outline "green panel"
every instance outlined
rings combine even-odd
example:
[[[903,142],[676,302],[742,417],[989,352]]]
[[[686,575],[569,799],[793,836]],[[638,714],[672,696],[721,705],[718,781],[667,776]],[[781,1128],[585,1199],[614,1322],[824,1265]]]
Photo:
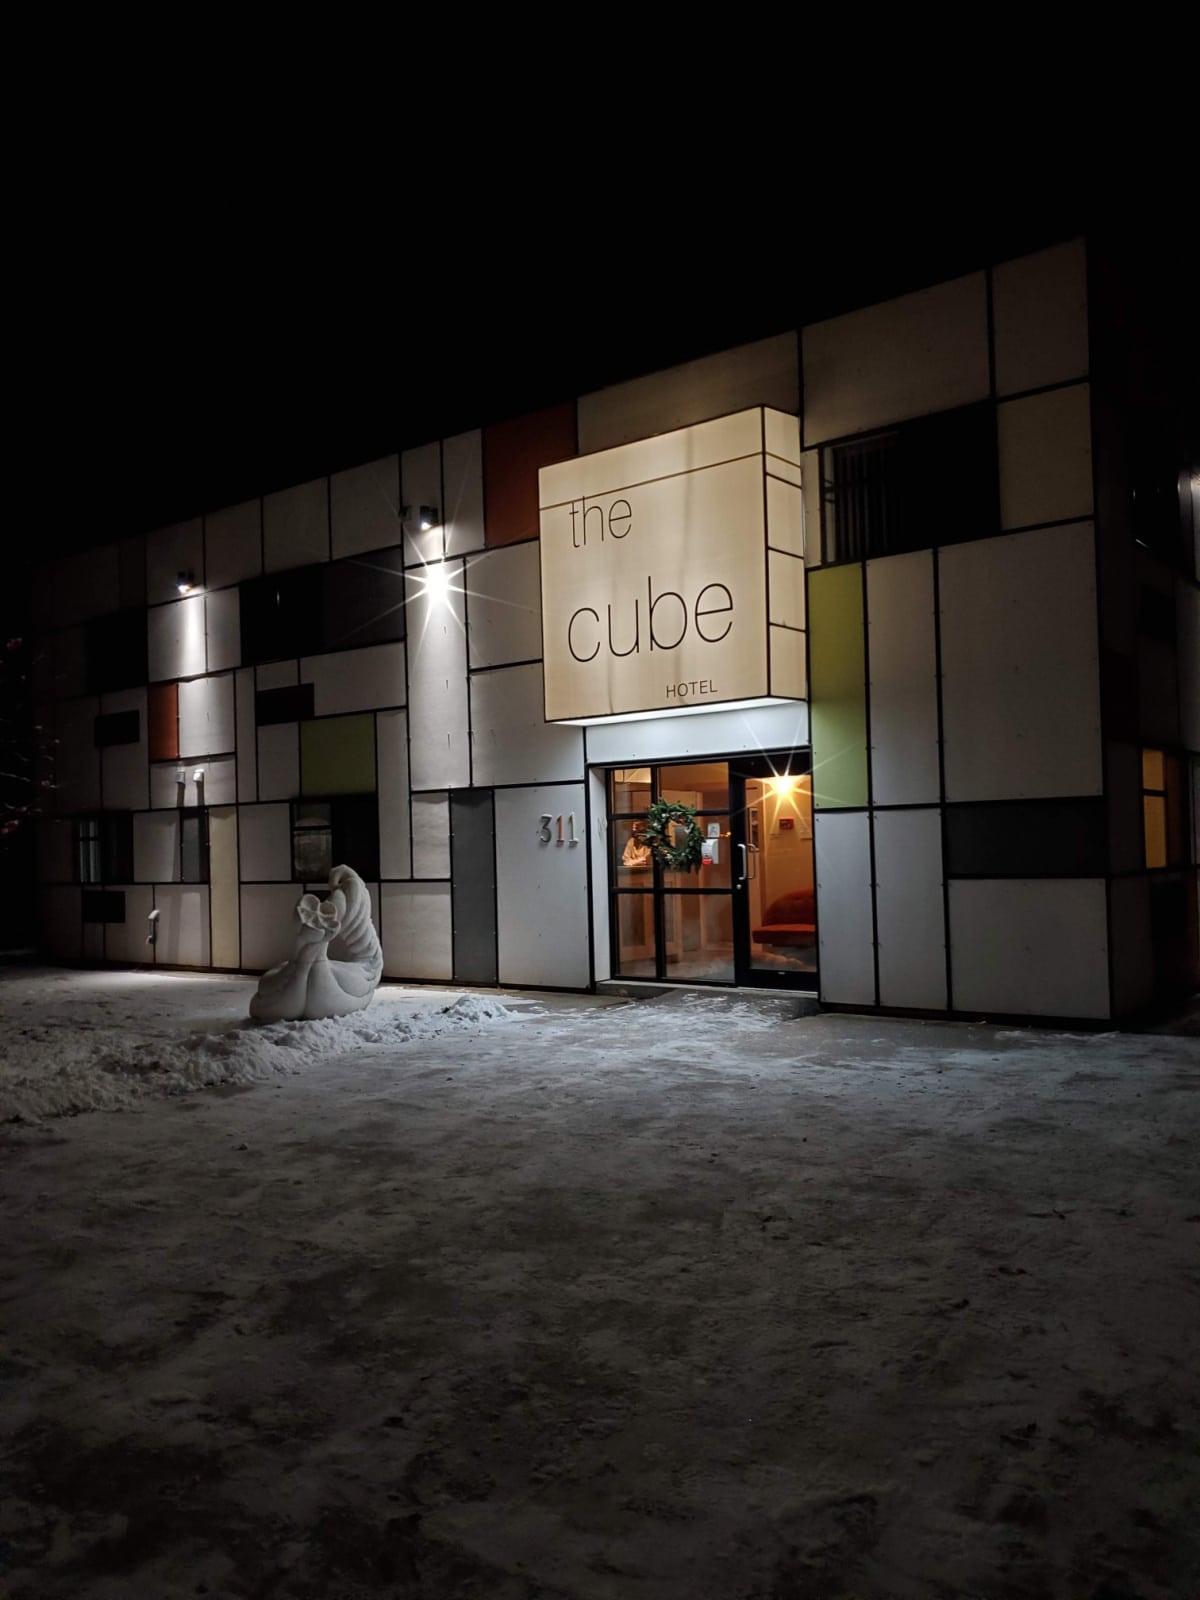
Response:
[[[868,800],[866,680],[863,602],[863,570],[860,563],[812,571],[809,576],[810,682],[815,807],[824,809],[865,806]]]
[[[374,713],[364,713],[302,722],[300,726],[301,792],[307,795],[333,795],[374,792],[376,784]]]

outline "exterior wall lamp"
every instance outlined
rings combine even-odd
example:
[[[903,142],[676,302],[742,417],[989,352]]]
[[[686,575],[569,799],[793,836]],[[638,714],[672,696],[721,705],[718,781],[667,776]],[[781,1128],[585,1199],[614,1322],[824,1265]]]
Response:
[[[197,587],[192,571],[179,571],[177,579],[177,587],[179,595],[185,595],[194,591]]]
[[[416,521],[419,531],[428,531],[439,525],[439,515],[437,506],[422,505],[418,507],[404,506],[403,515],[406,522]]]

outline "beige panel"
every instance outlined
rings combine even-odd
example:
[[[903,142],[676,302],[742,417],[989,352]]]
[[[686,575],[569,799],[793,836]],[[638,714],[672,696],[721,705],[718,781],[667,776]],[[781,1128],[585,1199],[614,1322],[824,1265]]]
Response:
[[[290,807],[286,803],[245,806],[240,808],[239,845],[242,879],[248,881],[289,881],[292,875],[290,825]]]
[[[467,609],[470,664],[474,669],[541,658],[541,607],[538,545],[536,541],[499,548],[475,558],[466,564]]]
[[[880,1005],[944,1011],[947,1004],[946,986],[945,923],[940,810],[932,808],[874,812],[874,833]]]
[[[404,643],[395,642],[305,659],[300,662],[300,682],[314,684],[314,714],[321,716],[403,705],[406,698]]]
[[[412,980],[451,979],[453,967],[451,904],[451,887],[449,883],[411,883],[385,882],[380,885],[381,909],[381,940],[384,956],[384,972],[390,977]]]
[[[290,799],[299,794],[299,754],[298,723],[267,725],[258,730],[258,779],[260,800]]]
[[[234,699],[234,676],[229,673],[180,683],[178,692],[179,747],[182,760],[234,751],[235,742]]]
[[[804,415],[805,446],[986,399],[990,392],[985,274],[977,273],[803,328],[802,332]]]
[[[330,558],[329,530],[328,479],[320,478],[264,497],[263,505],[264,568],[268,572],[326,561]]]
[[[608,496],[622,489],[761,455],[763,426],[761,410],[754,409],[722,416],[664,436],[637,438],[634,442],[548,465],[539,469],[539,505],[543,510],[579,499]]]
[[[1088,522],[949,547],[939,553],[946,796],[955,801],[1097,794],[1101,792],[1099,688],[1092,527]]]
[[[1150,909],[1150,882],[1145,876],[1113,879],[1109,884],[1112,947],[1113,1017],[1120,1017],[1149,1005],[1154,996],[1154,969]]]
[[[39,920],[41,943],[47,955],[60,960],[79,960],[82,950],[81,889],[77,886],[67,885],[59,887],[45,887],[38,891]]]
[[[807,636],[804,632],[773,626],[769,629],[770,643],[770,692],[772,696],[802,699],[807,698]]]
[[[235,723],[237,754],[237,798],[240,803],[251,802],[257,799],[257,749],[255,699],[255,673],[253,668],[240,669],[235,676]]]
[[[796,414],[767,407],[764,411],[764,448],[769,457],[767,470],[793,483],[800,483],[799,469],[801,462],[800,420]]]
[[[1005,1014],[1103,1019],[1109,1015],[1106,893],[1103,879],[952,880],[949,888],[953,1000],[955,1010],[986,1016]]]
[[[805,529],[804,495],[801,487],[783,481],[769,472],[766,481],[767,509],[767,542],[770,547],[803,558],[805,551],[804,533]]]
[[[36,818],[36,857],[38,881],[43,884],[71,882],[74,876],[74,823],[66,818],[43,817]]]
[[[868,651],[872,793],[876,805],[920,804],[939,800],[939,781],[936,657],[932,553],[918,552],[870,561],[866,564],[868,599]]]
[[[797,629],[804,629],[806,625],[805,592],[805,568],[798,556],[784,554],[771,549],[768,554],[769,598],[769,619],[771,623]]]
[[[378,713],[376,720],[377,789],[379,806],[380,860],[381,876],[386,879],[407,878],[411,873],[407,727],[407,713],[397,710]]]
[[[95,745],[95,719],[101,702],[95,696],[60,702],[55,711],[54,811],[61,814],[99,809],[101,799],[100,776],[100,754]]]
[[[295,907],[303,891],[302,885],[288,883],[244,884],[240,891],[241,911],[241,966],[248,971],[263,971],[290,959],[294,951],[296,930],[299,925],[295,915]]]
[[[444,552],[444,526],[441,520],[442,512],[441,456],[439,443],[435,442],[401,452],[401,488],[402,506],[409,511],[403,525],[404,560],[407,565],[441,560]],[[422,505],[434,508],[439,519],[430,530],[422,531],[418,524],[418,512]]]
[[[209,812],[210,896],[211,916],[212,964],[217,967],[236,968],[240,965],[238,814],[236,806],[214,806]]]
[[[465,786],[471,781],[467,701],[468,694],[462,560],[445,564],[450,585],[442,596],[429,592],[418,574],[409,574],[406,585],[408,612],[408,709],[410,736],[411,782],[414,789],[429,790]]]
[[[472,771],[475,785],[545,782],[579,778],[583,775],[583,737],[581,728],[546,723],[543,716],[541,667],[533,664],[476,673],[471,677]]]
[[[201,967],[210,966],[209,885],[174,884],[156,887],[154,904],[159,911],[155,949],[156,964]]]
[[[826,811],[815,815],[814,838],[819,948],[818,968],[821,999],[830,1003],[875,1005],[875,986],[869,819],[867,813]]]
[[[1088,376],[1088,347],[1086,258],[1084,242],[1079,239],[1001,264],[993,271],[993,316],[997,394],[1004,395]]]
[[[1092,509],[1092,481],[1089,386],[1082,384],[1000,404],[997,409],[1002,527],[1008,529],[1090,516]]]
[[[480,430],[472,430],[444,440],[442,445],[445,506],[446,552],[448,556],[468,554],[484,548],[485,538],[482,463],[482,436]]]
[[[239,592],[235,587],[210,593],[206,597],[207,664],[209,673],[238,667],[240,663],[240,609]]]
[[[437,879],[450,877],[449,808],[448,796],[444,793],[413,795],[411,799],[412,817],[412,869],[414,878]]]
[[[160,529],[148,535],[146,541],[146,601],[151,606],[178,598],[180,573],[190,574],[193,582],[199,586],[205,585],[203,528],[201,519],[196,518],[189,521]]]
[[[201,675],[206,671],[205,597],[197,594],[152,609],[147,613],[149,681],[155,682]]]
[[[154,958],[154,948],[148,943],[149,914],[154,904],[154,889],[148,885],[122,887],[125,897],[125,922],[108,924],[103,926],[104,958],[110,961],[133,965],[150,965]]]
[[[787,332],[582,396],[578,403],[578,436],[580,453],[587,454],[753,406],[764,405],[795,414],[799,407],[799,382],[796,334]]]
[[[333,557],[337,559],[393,546],[400,541],[399,455],[393,455],[334,474],[330,481],[332,540]]]
[[[136,711],[138,715],[139,737],[136,742],[105,747],[101,752],[102,798],[105,809],[145,809],[149,803],[148,766],[147,695],[145,687],[110,693],[101,697],[101,714]]]
[[[262,569],[262,503],[255,499],[210,513],[205,517],[206,588],[216,590],[258,575]]]
[[[180,857],[179,816],[176,809],[139,813],[133,818],[134,878],[141,883],[176,882],[180,874]]]

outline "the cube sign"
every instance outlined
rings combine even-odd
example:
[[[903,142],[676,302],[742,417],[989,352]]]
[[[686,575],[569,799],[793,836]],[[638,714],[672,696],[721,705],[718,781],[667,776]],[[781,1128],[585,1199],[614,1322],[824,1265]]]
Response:
[[[795,416],[759,407],[541,469],[539,476],[545,720],[583,720],[806,696],[803,521],[798,420]]]

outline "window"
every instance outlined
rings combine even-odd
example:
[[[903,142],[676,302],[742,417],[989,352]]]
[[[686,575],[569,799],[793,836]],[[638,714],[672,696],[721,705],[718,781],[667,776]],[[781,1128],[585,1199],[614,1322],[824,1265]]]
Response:
[[[899,425],[893,429],[822,450],[822,490],[824,506],[823,558],[826,563],[853,561],[985,538],[1000,531],[996,429],[993,405],[985,403]]]
[[[1183,801],[1183,771],[1181,761],[1159,750],[1147,748],[1142,751],[1143,826],[1145,867],[1152,870],[1178,866],[1186,860],[1186,825]]]
[[[253,579],[240,585],[241,642],[243,665],[250,665],[298,657],[319,652],[321,647],[321,568],[312,566]]]
[[[402,546],[397,546],[333,562],[272,574],[246,581],[240,587],[242,659],[245,665],[290,659],[367,644],[399,640],[405,638],[405,597]]]
[[[209,859],[208,814],[204,807],[180,810],[180,881],[184,883],[207,883],[209,879]]]
[[[140,713],[135,709],[128,711],[98,715],[95,719],[94,730],[94,741],[97,749],[138,742],[140,737]]]
[[[318,882],[326,880],[335,865],[348,864],[366,881],[377,879],[379,874],[378,808],[376,795],[369,794],[295,800],[291,804],[292,852],[292,876],[297,882]]]
[[[74,859],[75,881],[82,884],[121,883],[132,881],[133,872],[132,813],[113,812],[78,817],[74,827]]]

